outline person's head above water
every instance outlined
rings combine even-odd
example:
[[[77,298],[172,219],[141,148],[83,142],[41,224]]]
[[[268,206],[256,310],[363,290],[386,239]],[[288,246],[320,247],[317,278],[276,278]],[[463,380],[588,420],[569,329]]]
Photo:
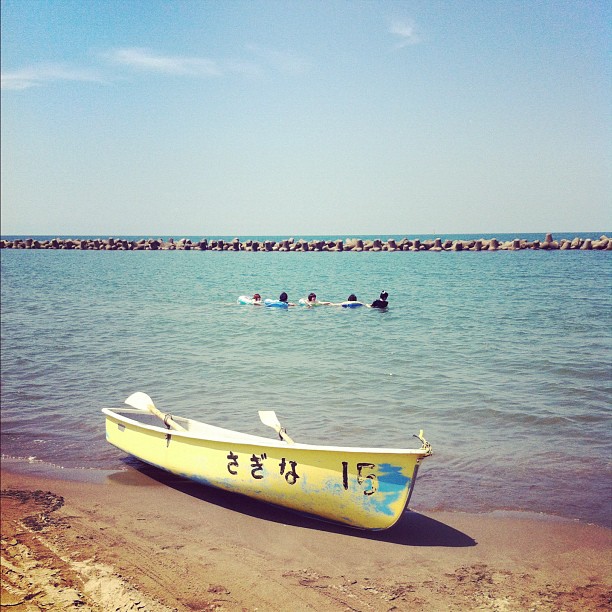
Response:
[[[261,301],[261,297],[259,293],[255,293],[253,296],[253,300],[257,301]]]
[[[310,293],[308,296],[308,300],[309,302],[316,301],[316,294],[314,293]]]
[[[286,292],[283,292],[280,294],[279,301],[283,302],[287,302],[288,300],[288,296]]]
[[[374,301],[371,306],[373,308],[386,309],[388,306],[387,297],[388,299],[388,294],[386,291],[382,291],[380,294],[379,298]]]
[[[347,301],[357,301],[357,298],[355,294],[350,294]]]

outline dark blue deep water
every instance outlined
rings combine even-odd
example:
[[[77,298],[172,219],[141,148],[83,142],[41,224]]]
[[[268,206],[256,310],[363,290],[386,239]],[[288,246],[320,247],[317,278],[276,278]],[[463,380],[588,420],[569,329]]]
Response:
[[[274,434],[258,422],[258,409],[274,409],[294,439],[305,442],[362,446],[414,447],[412,435],[423,429],[435,452],[422,466],[411,506],[421,510],[490,511],[500,509],[539,512],[610,525],[612,515],[610,409],[612,370],[612,261],[610,252],[591,251],[444,253],[241,253],[181,251],[147,252],[2,250],[1,257],[2,355],[1,454],[66,467],[93,469],[130,469],[122,453],[105,443],[102,406],[119,406],[132,391],[146,391],[162,410],[261,435]],[[237,296],[257,292],[274,299],[284,290],[294,302],[314,290],[321,300],[342,301],[352,292],[365,301],[372,301],[383,288],[391,294],[389,310],[322,308],[279,310],[236,305]]]

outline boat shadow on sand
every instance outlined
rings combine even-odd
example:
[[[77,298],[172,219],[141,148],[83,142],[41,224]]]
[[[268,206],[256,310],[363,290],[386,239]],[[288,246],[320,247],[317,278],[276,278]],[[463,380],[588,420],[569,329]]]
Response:
[[[196,483],[188,479],[174,475],[130,457],[125,463],[141,475],[189,496],[234,512],[264,520],[303,528],[342,534],[354,537],[411,546],[466,547],[474,546],[478,543],[470,536],[446,524],[418,512],[407,510],[393,527],[382,531],[369,531],[353,529],[349,527],[312,518],[293,511],[263,502],[235,493],[225,491]],[[134,474],[128,471],[116,473],[109,477],[115,481],[131,484],[145,484],[133,481]]]

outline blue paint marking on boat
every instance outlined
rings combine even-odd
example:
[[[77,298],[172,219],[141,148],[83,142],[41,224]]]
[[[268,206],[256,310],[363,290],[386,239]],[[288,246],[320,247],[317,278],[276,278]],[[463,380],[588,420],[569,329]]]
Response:
[[[405,489],[406,484],[410,482],[410,478],[403,474],[400,467],[389,464],[378,464],[378,488],[375,495],[368,496],[368,503],[375,508],[377,512],[388,515],[395,514],[391,507],[400,497]]]
[[[183,476],[200,484],[224,490],[229,492],[244,493],[240,487],[234,482],[232,478],[210,479],[200,476],[194,477],[184,473]]]
[[[378,465],[378,476],[379,480],[385,483],[390,483],[397,487],[404,487],[410,479],[402,473],[400,466],[399,466],[386,463]]]

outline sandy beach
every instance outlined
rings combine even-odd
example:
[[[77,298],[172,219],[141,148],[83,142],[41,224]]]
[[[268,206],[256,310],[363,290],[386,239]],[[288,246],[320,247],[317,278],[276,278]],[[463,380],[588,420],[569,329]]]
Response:
[[[398,525],[384,532],[364,533],[311,520],[241,497],[199,486],[152,469],[113,472],[94,478],[85,470],[57,479],[53,473],[30,471],[2,462],[2,609],[21,611],[74,609],[126,611],[257,610],[377,611],[400,610],[600,610],[610,609],[612,578],[611,531],[602,527],[530,515],[493,513],[485,515],[442,512],[407,512]]]

